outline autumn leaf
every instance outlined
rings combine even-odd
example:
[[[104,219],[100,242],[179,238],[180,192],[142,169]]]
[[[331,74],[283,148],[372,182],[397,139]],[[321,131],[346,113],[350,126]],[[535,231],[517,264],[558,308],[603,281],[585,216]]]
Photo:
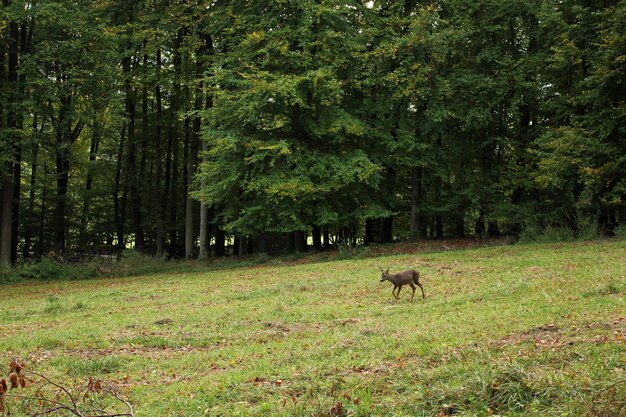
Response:
[[[342,415],[343,411],[343,406],[341,402],[340,401],[336,401],[333,406],[334,407],[331,407],[329,411],[329,415],[333,417]]]
[[[18,387],[18,374],[14,372],[12,372],[9,374],[9,378],[11,385],[11,389],[14,389]]]

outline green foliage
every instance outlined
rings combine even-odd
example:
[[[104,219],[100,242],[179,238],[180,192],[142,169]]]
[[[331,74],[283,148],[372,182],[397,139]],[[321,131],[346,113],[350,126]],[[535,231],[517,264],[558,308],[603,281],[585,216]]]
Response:
[[[14,268],[9,265],[1,264],[0,265],[0,283],[5,283],[17,281],[19,278],[15,273]]]
[[[41,259],[41,261],[33,263],[24,263],[14,269],[14,273],[21,278],[25,279],[48,280],[61,279],[59,278],[67,279],[76,278],[79,271],[79,267],[75,265],[65,265],[52,259],[46,257]]]
[[[626,225],[619,225],[619,226],[615,228],[614,232],[616,237],[622,239],[626,239]]]
[[[527,243],[531,242],[540,243],[567,242],[576,240],[583,241],[598,239],[600,235],[596,220],[579,221],[575,231],[567,226],[558,226],[550,225],[540,228],[530,223],[524,228],[519,237],[519,241],[523,243]]]
[[[144,275],[158,272],[166,269],[168,262],[166,259],[160,259],[145,255],[133,250],[127,250],[122,253],[120,261],[112,265],[114,276],[123,276]]]
[[[141,253],[176,257],[194,252],[196,225],[194,216],[186,212],[188,193],[207,204],[212,229],[252,240],[270,233],[306,232],[325,227],[337,237],[350,227],[360,240],[389,241],[408,238],[498,234],[546,235],[543,239],[579,239],[620,223],[626,218],[625,37],[626,7],[623,2],[544,1],[540,2],[443,0],[436,3],[322,0],[247,2],[239,0],[183,2],[106,0],[94,2],[57,1],[27,3],[14,1],[4,7],[0,22],[0,172],[20,172],[17,240],[0,244],[22,254],[120,252],[135,245]],[[362,225],[380,224],[381,219],[394,220],[395,230],[382,236]],[[577,217],[595,217],[597,224],[582,228],[574,222]],[[42,278],[55,267],[47,264],[48,271],[23,271],[26,276]]]
[[[347,259],[357,259],[367,257],[369,252],[369,247],[363,247],[351,244],[347,242],[341,242],[338,247],[334,259],[340,260]]]
[[[340,2],[324,2],[317,4],[304,2],[289,7],[296,19],[283,22],[276,18],[275,5],[263,10],[250,8],[240,13],[248,19],[237,21],[239,37],[233,38],[232,53],[220,57],[216,62],[212,84],[221,86],[215,92],[213,107],[207,112],[208,126],[209,160],[203,164],[200,177],[207,186],[195,194],[210,204],[224,208],[220,218],[227,230],[234,233],[257,234],[267,231],[281,231],[304,230],[314,224],[320,226],[341,223],[365,218],[377,211],[380,204],[375,194],[381,179],[381,167],[377,161],[361,149],[360,142],[366,141],[369,128],[347,101],[355,88],[350,79],[351,54],[361,48],[357,41],[337,42],[339,32],[346,39],[359,37],[348,6]],[[351,198],[355,193],[370,199],[356,203]],[[238,62],[248,62],[249,66],[241,67]]]
[[[34,285],[3,285],[0,309],[3,336],[0,340],[0,363],[9,362],[18,351],[30,367],[52,377],[99,378],[112,382],[135,406],[136,414],[148,417],[175,415],[215,415],[282,416],[326,413],[339,401],[345,414],[386,416],[489,415],[562,417],[592,415],[618,416],[624,404],[623,284],[620,280],[626,248],[621,240],[605,240],[589,243],[506,245],[459,250],[398,252],[394,246],[395,253],[382,257],[314,263],[267,264],[245,267],[212,269],[211,261],[194,270],[191,262],[170,262],[178,268],[129,279],[39,282]],[[392,301],[390,284],[380,282],[379,264],[395,270],[418,267],[427,297],[409,303],[410,291],[402,290],[399,302]],[[82,309],[73,308],[79,301],[86,304]],[[61,307],[44,311],[48,305]]]

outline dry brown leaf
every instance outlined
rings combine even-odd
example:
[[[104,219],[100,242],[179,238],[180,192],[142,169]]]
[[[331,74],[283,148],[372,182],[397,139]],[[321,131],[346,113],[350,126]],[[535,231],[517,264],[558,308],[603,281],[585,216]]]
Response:
[[[18,374],[14,372],[11,372],[9,375],[10,385],[11,383],[11,389],[14,389],[18,387]]]
[[[342,415],[343,411],[343,406],[341,402],[340,401],[336,401],[329,411],[330,416],[338,416]]]

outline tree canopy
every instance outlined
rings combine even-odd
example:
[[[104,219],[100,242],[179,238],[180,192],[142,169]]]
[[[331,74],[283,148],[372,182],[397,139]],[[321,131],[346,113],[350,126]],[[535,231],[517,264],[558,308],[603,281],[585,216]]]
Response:
[[[593,0],[459,1],[218,0],[144,1],[29,1],[3,0],[0,18],[0,262],[7,263],[53,251],[69,253],[132,249],[160,256],[224,255],[229,241],[234,253],[315,248],[343,243],[384,243],[402,239],[510,233],[553,226],[576,230],[590,224],[607,233],[626,221],[626,33],[626,2]]]

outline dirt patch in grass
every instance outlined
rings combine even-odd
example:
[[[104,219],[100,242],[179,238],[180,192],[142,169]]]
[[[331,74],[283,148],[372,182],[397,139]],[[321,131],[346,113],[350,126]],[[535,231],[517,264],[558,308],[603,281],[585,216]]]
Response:
[[[60,326],[55,323],[24,323],[20,322],[15,324],[4,324],[0,325],[0,336],[4,337],[8,337],[15,334],[26,334],[32,332],[36,332],[42,330],[48,330],[52,328],[57,328]]]
[[[71,349],[66,349],[58,351],[38,350],[28,354],[28,360],[34,363],[39,363],[44,362],[54,357],[75,357],[83,359],[87,359],[96,357],[117,356],[138,356],[164,359],[176,356],[178,354],[184,354],[201,351],[208,351],[213,348],[188,346],[174,347],[160,347],[138,346],[125,345],[115,348],[93,348]]]
[[[595,322],[589,323],[576,327],[572,327],[565,329],[560,328],[554,324],[546,324],[523,331],[519,332],[514,332],[502,338],[491,343],[492,346],[499,348],[520,344],[526,342],[533,342],[535,347],[553,349],[560,348],[578,343],[596,343],[596,344],[613,342],[622,343],[626,343],[626,317],[618,317],[611,321],[605,322]],[[599,334],[596,330],[604,330]]]
[[[367,366],[363,366],[353,367],[342,372],[341,373],[342,376],[346,376],[354,374],[365,376],[370,375],[380,375],[387,374],[391,373],[394,369],[398,367],[397,364],[389,361],[375,365]]]

